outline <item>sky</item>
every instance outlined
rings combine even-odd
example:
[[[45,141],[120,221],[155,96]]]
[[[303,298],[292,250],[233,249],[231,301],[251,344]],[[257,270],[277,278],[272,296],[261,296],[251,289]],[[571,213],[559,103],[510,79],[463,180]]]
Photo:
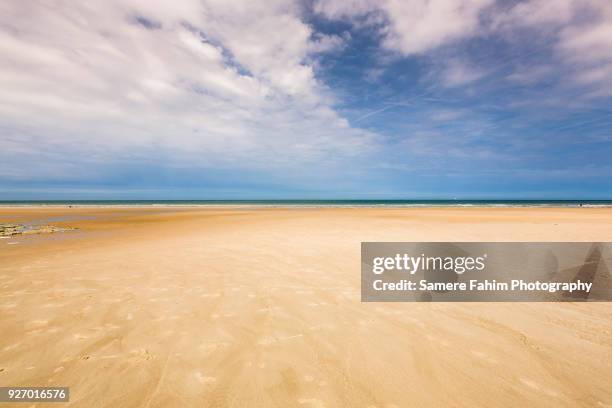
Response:
[[[88,2],[7,0],[0,2],[0,200],[39,199],[533,199],[612,199],[612,2],[605,0],[380,0],[251,1],[247,0],[109,0]]]

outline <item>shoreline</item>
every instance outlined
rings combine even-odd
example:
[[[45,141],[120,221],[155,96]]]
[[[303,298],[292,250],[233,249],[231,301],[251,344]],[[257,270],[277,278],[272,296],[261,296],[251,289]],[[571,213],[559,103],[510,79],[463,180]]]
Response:
[[[14,207],[23,208],[35,207],[66,208],[170,208],[566,208],[612,208],[612,199],[586,199],[416,199],[412,200],[406,199],[216,199],[146,200],[54,200],[0,200],[0,208]]]
[[[235,208],[244,209],[255,209],[260,208],[283,209],[304,208],[308,209],[327,208],[386,209],[400,209],[421,208],[426,209],[430,208],[434,209],[467,208],[481,209],[498,208],[502,209],[513,208],[523,208],[527,209],[536,208],[556,209],[573,208],[612,208],[612,203],[608,204],[570,204],[562,205],[557,203],[545,204],[433,204],[311,204],[221,204],[105,204],[4,204],[0,203],[0,209],[20,208],[18,209],[30,208],[34,209],[39,208],[58,208],[62,209],[81,208],[191,208],[200,209],[204,208],[219,209]]]

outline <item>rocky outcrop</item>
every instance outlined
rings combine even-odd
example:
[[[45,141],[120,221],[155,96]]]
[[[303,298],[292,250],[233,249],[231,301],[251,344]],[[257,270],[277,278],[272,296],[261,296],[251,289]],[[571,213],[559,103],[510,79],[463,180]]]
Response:
[[[9,236],[16,235],[22,232],[22,226],[21,226],[17,224],[0,224],[0,236]]]
[[[58,227],[50,225],[37,225],[15,224],[0,224],[0,237],[8,237],[21,234],[25,235],[34,234],[40,234],[69,231],[77,229],[70,227]]]

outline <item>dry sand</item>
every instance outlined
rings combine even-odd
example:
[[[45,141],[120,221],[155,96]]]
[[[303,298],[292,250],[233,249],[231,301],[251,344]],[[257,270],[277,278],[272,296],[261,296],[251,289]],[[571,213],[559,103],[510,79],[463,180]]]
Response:
[[[612,407],[612,304],[493,303],[486,304],[360,303],[360,241],[612,241],[612,209],[476,209],[274,209],[252,208],[40,208],[0,208],[0,223],[39,220],[52,225],[80,227],[79,231],[0,239],[0,386],[71,386],[71,406],[88,407],[504,407],[542,406],[561,407]]]

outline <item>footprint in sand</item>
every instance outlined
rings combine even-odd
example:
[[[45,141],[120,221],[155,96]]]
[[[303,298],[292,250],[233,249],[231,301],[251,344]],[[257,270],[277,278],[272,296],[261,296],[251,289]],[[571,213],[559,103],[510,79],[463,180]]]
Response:
[[[26,323],[26,329],[34,328],[38,328],[46,326],[48,324],[48,320],[33,320],[31,321]]]
[[[1,303],[0,308],[7,309],[11,309],[16,307],[19,305],[16,303],[5,303],[7,304],[2,304]]]
[[[488,362],[492,364],[496,364],[497,362],[497,360],[491,357],[486,353],[482,352],[483,351],[472,350],[471,353],[473,355]]]
[[[3,348],[3,351],[9,351],[18,347],[19,347],[19,345],[21,344],[18,343],[14,344],[7,346]]]
[[[42,306],[44,308],[53,308],[62,306],[61,304],[53,303],[47,303]]]
[[[211,376],[206,376],[201,372],[197,371],[194,375],[198,382],[200,382],[202,384],[211,384],[216,382],[216,378]]]
[[[230,343],[226,342],[212,342],[210,343],[204,343],[199,346],[199,348],[202,352],[205,355],[209,355],[216,351],[221,350],[224,348],[228,347]]]
[[[284,341],[294,339],[303,337],[303,334],[297,334],[295,335],[287,336],[280,339],[280,340]]]
[[[303,337],[303,334],[295,334],[297,335],[283,336],[266,336],[261,338],[257,343],[257,344],[261,345],[266,346],[279,342],[281,342],[289,340]]]
[[[259,345],[267,346],[276,343],[278,340],[276,338],[269,336],[268,336],[260,339],[258,342]]]
[[[532,380],[525,378],[521,378],[520,380],[523,384],[536,391],[545,393],[547,395],[553,397],[558,397],[559,395],[558,393],[553,390],[540,386],[539,384]]]
[[[308,407],[315,408],[323,408],[326,406],[325,405],[321,400],[313,398],[303,398],[298,400],[299,405],[307,405]]]
[[[128,360],[132,362],[149,361],[155,358],[155,355],[150,352],[149,350],[145,349],[142,349],[138,350],[134,350],[130,352],[131,356]]]

